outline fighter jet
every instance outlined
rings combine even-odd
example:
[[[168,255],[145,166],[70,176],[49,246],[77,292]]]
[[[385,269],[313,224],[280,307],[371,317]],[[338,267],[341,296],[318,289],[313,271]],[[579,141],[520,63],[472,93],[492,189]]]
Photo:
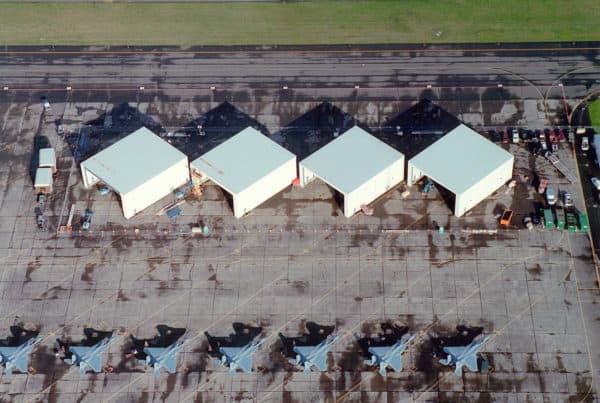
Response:
[[[254,327],[235,322],[233,326],[235,333],[225,337],[219,337],[211,336],[207,331],[205,334],[209,342],[208,353],[211,357],[215,358],[218,363],[229,368],[230,375],[234,375],[237,369],[240,368],[245,372],[252,372],[252,356],[257,349],[266,339],[258,340],[254,340],[262,331],[262,327]]]
[[[98,373],[102,371],[102,355],[110,343],[115,340],[111,332],[100,331],[90,328],[85,328],[84,331],[86,338],[78,343],[72,343],[64,342],[59,339],[56,340],[60,348],[55,350],[57,356],[70,365],[78,365],[80,374],[85,375],[89,367],[95,372]]]
[[[387,374],[387,367],[390,366],[396,371],[402,371],[402,366],[401,355],[414,336],[408,335],[409,327],[402,326],[398,326],[389,322],[385,322],[380,324],[381,331],[374,337],[362,337],[355,335],[364,355],[371,358],[364,361],[365,364],[373,366],[377,365],[381,368],[379,372],[384,378]]]
[[[465,346],[461,347],[456,346],[452,347],[444,347],[443,351],[447,353],[447,357],[439,360],[440,363],[444,365],[456,365],[455,374],[462,377],[462,367],[465,366],[472,371],[478,371],[479,367],[478,362],[478,353],[485,343],[491,336],[485,336],[480,339],[472,341],[471,343]]]
[[[164,368],[170,373],[174,373],[176,369],[177,352],[180,352],[186,341],[178,341],[186,332],[186,328],[176,328],[161,324],[157,326],[158,335],[150,339],[139,339],[130,334],[132,346],[129,352],[125,354],[125,358],[135,357],[141,364],[152,366],[154,369],[153,374],[158,377],[160,373],[160,368]]]
[[[311,321],[308,321],[305,326],[308,332],[300,336],[292,337],[285,336],[279,332],[279,336],[283,345],[283,354],[289,358],[295,358],[297,354],[294,350],[294,347],[299,346],[315,346],[325,340],[328,336],[332,334],[335,329],[335,326],[323,326]]]
[[[35,345],[41,341],[41,337],[38,336],[39,332],[31,330],[27,330],[15,325],[10,327],[10,331],[12,335],[0,341],[0,362],[5,368],[6,374],[10,376],[13,372],[13,368],[17,368],[20,372],[24,373],[28,371],[29,356]]]
[[[411,335],[403,339],[405,341],[399,340],[394,345],[385,347],[370,347],[368,350],[372,355],[370,360],[365,360],[364,363],[373,366],[379,365],[379,372],[381,376],[386,377],[387,375],[387,367],[390,366],[397,372],[402,371],[402,363],[401,358],[402,354],[410,342],[416,335]]]
[[[256,340],[242,347],[220,347],[221,358],[216,360],[222,365],[229,367],[229,374],[233,376],[238,368],[241,368],[244,372],[248,373],[252,372],[252,357],[258,348],[266,339],[259,340]]]
[[[338,335],[335,336],[329,336],[322,342],[315,346],[295,346],[294,350],[297,354],[295,359],[289,359],[289,362],[294,365],[304,365],[304,374],[310,374],[312,366],[314,366],[320,371],[326,371],[327,367],[326,363],[327,355],[332,345],[342,336]]]
[[[279,336],[283,344],[283,353],[288,358],[288,362],[294,365],[304,365],[304,372],[308,374],[311,370],[312,366],[316,366],[320,371],[326,371],[326,356],[331,346],[340,336],[333,337],[332,334],[335,330],[335,326],[326,326],[320,325],[314,322],[306,322],[306,328],[309,332],[297,337],[287,337],[280,333]]]
[[[402,367],[400,356],[412,338],[408,334],[409,328],[405,326],[399,326],[388,321],[379,324],[380,329],[375,336],[367,335],[363,337],[355,333],[355,336],[364,356],[371,359],[363,361],[368,365],[381,365],[381,372],[383,377],[387,374],[386,368],[390,366],[397,371],[401,371]]]
[[[456,326],[457,332],[456,336],[442,337],[437,337],[430,335],[430,339],[433,349],[432,353],[434,357],[442,357],[439,362],[445,365],[457,364],[457,359],[462,357],[461,361],[465,364],[457,365],[456,372],[459,376],[462,372],[462,366],[466,366],[475,371],[481,368],[485,373],[489,368],[489,363],[482,357],[477,354],[478,350],[480,349],[487,338],[480,342],[474,340],[483,333],[483,327],[472,327],[461,325]],[[471,350],[472,354],[467,354],[471,347],[477,347]],[[473,358],[468,358],[469,366],[466,362],[469,355],[473,355]]]

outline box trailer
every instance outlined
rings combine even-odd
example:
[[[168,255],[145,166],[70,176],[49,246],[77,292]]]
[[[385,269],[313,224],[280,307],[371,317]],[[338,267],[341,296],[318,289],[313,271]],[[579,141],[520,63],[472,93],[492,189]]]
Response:
[[[564,229],[565,227],[566,220],[565,217],[565,211],[562,209],[556,209],[558,210],[554,210],[554,211],[556,218],[556,224],[557,228],[559,228]]]
[[[35,177],[34,188],[36,193],[47,194],[52,193],[53,185],[53,173],[51,168],[37,168]]]
[[[589,230],[589,223],[587,215],[584,213],[579,213],[579,227],[581,232],[588,232]]]
[[[566,220],[567,228],[569,232],[576,232],[577,230],[577,220],[575,216],[572,212],[568,212],[566,215]]]
[[[600,156],[600,134],[595,134],[593,140],[593,146],[595,150],[596,154],[596,165],[600,167],[600,160],[599,162]]]
[[[548,209],[543,209],[543,212],[544,224],[546,228],[555,228],[554,215],[552,211],[553,210]]]
[[[39,150],[39,168],[51,168],[53,173],[57,173],[56,161],[56,157],[55,152],[53,148],[43,148]]]

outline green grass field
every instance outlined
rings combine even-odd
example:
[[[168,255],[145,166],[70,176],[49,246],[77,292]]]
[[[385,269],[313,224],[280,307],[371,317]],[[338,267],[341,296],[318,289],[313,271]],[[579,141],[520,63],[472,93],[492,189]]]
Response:
[[[589,103],[588,105],[588,109],[592,125],[596,127],[600,127],[600,99],[596,99],[595,101]]]
[[[181,3],[167,4],[145,3],[0,3],[0,45],[39,45],[48,44],[79,45],[85,44],[108,45],[210,45],[335,44],[478,42],[568,41],[600,40],[600,0],[372,0],[368,1],[327,1],[280,3]]]

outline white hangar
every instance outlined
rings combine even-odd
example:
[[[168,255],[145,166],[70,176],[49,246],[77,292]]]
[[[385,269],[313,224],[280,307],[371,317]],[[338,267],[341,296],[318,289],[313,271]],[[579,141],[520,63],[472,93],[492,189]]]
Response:
[[[512,154],[499,147],[462,123],[443,137],[409,160],[407,182],[409,187],[425,175],[454,194],[455,198],[454,209],[454,215],[460,217],[494,192],[512,178],[514,158]]]
[[[189,182],[189,169],[187,156],[147,129],[143,127],[91,157],[80,164],[84,187],[89,188],[99,182],[105,184],[119,195],[124,216],[128,219],[183,185]]]
[[[343,213],[348,218],[361,210],[361,206],[369,204],[395,186],[404,179],[404,155],[376,138],[358,126],[354,126],[332,141],[300,162],[299,167],[300,186],[304,186],[315,178],[319,178],[344,196]]]
[[[248,127],[213,149],[191,162],[190,166],[195,183],[200,183],[209,179],[233,196],[234,217],[239,218],[291,184],[297,176],[296,158],[294,154],[285,149],[254,128]]]

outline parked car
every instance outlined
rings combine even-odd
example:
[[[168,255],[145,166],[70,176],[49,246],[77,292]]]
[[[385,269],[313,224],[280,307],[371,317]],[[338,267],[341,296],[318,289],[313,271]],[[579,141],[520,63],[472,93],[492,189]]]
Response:
[[[546,190],[546,198],[548,205],[555,205],[557,200],[556,195],[556,194],[553,188],[549,187]]]
[[[564,191],[563,194],[563,203],[564,207],[569,207],[573,206],[573,202],[571,193],[567,191]]]
[[[520,141],[519,133],[517,129],[513,129],[512,132],[512,142],[516,144],[518,144]]]
[[[494,130],[489,130],[488,133],[488,135],[491,141],[494,142],[500,142],[501,140],[501,138],[498,133]]]
[[[589,139],[587,136],[583,136],[581,142],[581,150],[584,151],[588,151],[590,146],[589,145]]]
[[[510,225],[511,219],[512,221],[513,211],[510,209],[505,209],[500,219],[500,224],[503,225],[507,226]]]
[[[42,96],[41,98],[40,96],[40,101],[42,104],[45,110],[50,110],[51,108],[51,106],[47,97],[46,96]]]
[[[531,215],[531,219],[534,226],[539,226],[541,223],[540,218],[538,214],[534,212],[534,213],[529,214]]]
[[[545,192],[548,183],[547,179],[544,178],[540,178],[539,181],[537,190],[539,194],[541,194]]]
[[[592,176],[591,181],[594,187],[598,190],[600,190],[600,181],[597,177],[593,177]]]
[[[529,216],[525,216],[523,219],[523,223],[526,228],[530,231],[534,230],[533,229],[533,225],[532,218]]]

